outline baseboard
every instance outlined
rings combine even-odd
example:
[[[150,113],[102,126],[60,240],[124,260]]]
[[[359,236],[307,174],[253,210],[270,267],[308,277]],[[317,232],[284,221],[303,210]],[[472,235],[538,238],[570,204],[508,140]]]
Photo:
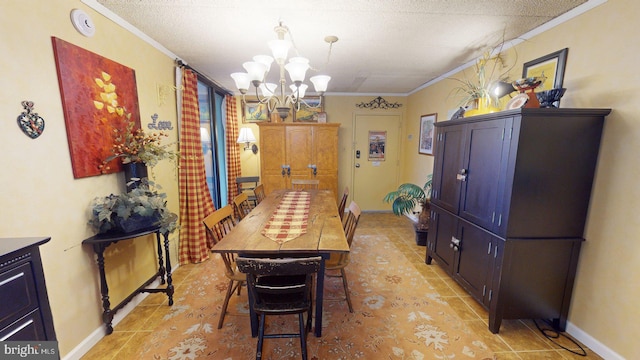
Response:
[[[586,346],[594,352],[606,360],[625,360],[625,358],[606,346],[596,339],[571,323],[567,321],[566,332]]]
[[[67,354],[61,360],[79,360],[106,335],[106,329],[104,324],[101,324],[101,326],[95,330],[87,337]],[[141,293],[137,295],[113,316],[112,326],[115,326],[149,295],[149,293]],[[160,279],[157,279],[148,286],[148,288],[156,288],[161,285]],[[173,273],[180,265],[171,268]]]

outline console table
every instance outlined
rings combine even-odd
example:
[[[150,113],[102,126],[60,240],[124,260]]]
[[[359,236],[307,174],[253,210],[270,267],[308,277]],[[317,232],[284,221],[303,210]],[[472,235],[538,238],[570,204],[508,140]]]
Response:
[[[116,312],[132,300],[134,296],[143,292],[152,293],[163,292],[167,294],[169,301],[169,306],[173,305],[173,299],[174,287],[172,283],[168,233],[160,233],[159,227],[155,227],[144,230],[130,233],[113,232],[113,233],[99,234],[84,240],[82,244],[91,245],[97,256],[97,262],[99,270],[103,310],[103,320],[106,326],[107,335],[113,332],[112,320]],[[120,303],[112,309],[109,299],[109,290],[105,275],[104,260],[104,251],[108,246],[121,240],[126,240],[135,238],[155,233],[157,242],[157,251],[159,268],[157,273],[150,278],[142,285]],[[159,277],[163,286],[166,282],[166,287],[160,288],[148,288],[146,287]],[[164,251],[166,259],[166,269],[163,263],[163,258],[161,242],[161,234],[164,239]]]

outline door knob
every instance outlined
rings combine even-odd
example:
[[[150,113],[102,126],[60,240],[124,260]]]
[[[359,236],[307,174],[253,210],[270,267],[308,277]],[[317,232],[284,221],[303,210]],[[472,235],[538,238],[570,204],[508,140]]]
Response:
[[[357,162],[355,165],[356,168],[359,168],[360,166],[359,162],[358,164]]]

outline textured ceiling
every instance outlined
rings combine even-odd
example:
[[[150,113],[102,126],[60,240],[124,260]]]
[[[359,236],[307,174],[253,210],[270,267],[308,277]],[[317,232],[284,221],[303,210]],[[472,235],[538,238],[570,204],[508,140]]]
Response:
[[[327,93],[407,94],[424,84],[478,57],[484,49],[501,41],[514,39],[588,1],[586,0],[344,0],[138,0],[95,0],[100,4],[178,56],[191,66],[228,90],[236,91],[229,73],[243,71],[242,63],[259,54],[271,54],[266,42],[276,38],[273,28],[281,21],[289,28],[299,54],[310,59],[312,67],[332,76]],[[333,45],[330,60],[327,65],[328,44],[323,39],[328,35],[339,36],[339,41]],[[269,77],[278,76],[273,66]],[[312,76],[317,71],[309,71],[307,76]]]

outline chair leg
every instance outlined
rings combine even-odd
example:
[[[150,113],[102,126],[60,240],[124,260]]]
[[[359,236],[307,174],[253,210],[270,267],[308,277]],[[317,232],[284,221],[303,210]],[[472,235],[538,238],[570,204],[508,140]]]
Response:
[[[343,282],[344,291],[345,291],[346,300],[348,304],[349,311],[353,314],[353,310],[352,303],[350,297],[350,293],[348,287],[348,283],[345,271],[344,268],[340,269]]]
[[[232,279],[229,283],[226,295],[223,304],[219,319],[218,325],[218,329],[221,329],[223,324],[224,318],[226,313],[229,300],[231,296],[235,289],[234,289],[233,285],[234,281]]]
[[[265,325],[265,320],[266,316],[263,312],[261,315],[260,313],[259,329],[258,340],[256,354],[256,360],[262,359],[262,350],[264,337]]]
[[[300,336],[301,352],[302,358],[303,360],[307,360],[307,352],[306,337],[307,333],[305,324],[304,319],[304,313],[300,313],[299,316],[299,326]]]

